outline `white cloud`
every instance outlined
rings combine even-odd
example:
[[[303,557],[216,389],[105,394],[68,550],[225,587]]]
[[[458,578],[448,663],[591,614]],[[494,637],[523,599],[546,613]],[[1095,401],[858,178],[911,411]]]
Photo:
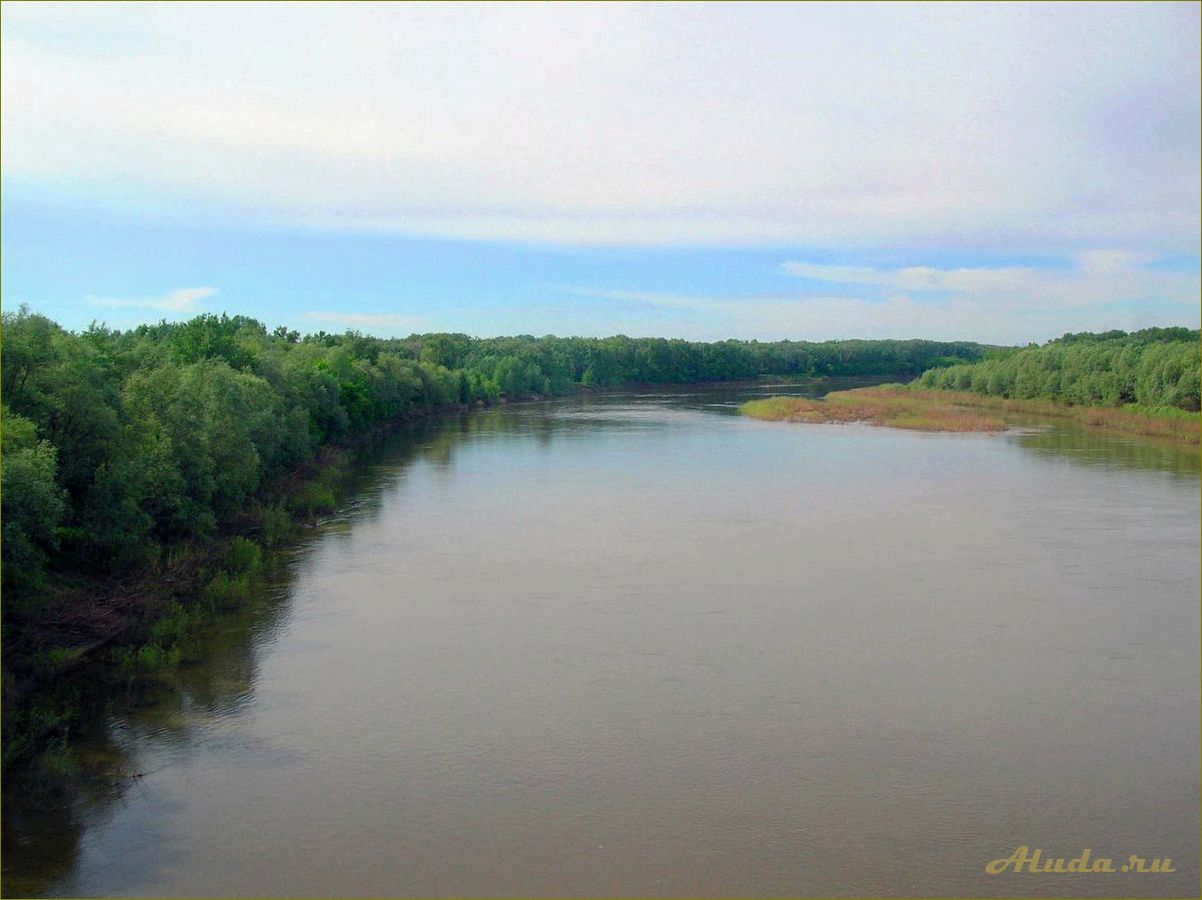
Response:
[[[612,308],[589,310],[587,333],[599,335],[620,332],[637,336],[673,335],[698,340],[733,338],[768,340],[815,340],[861,338],[972,340],[988,343],[1019,344],[1050,339],[1069,331],[1122,329],[1131,330],[1157,325],[1197,324],[1197,307],[1150,311],[1105,302],[1079,308],[1051,304],[1021,303],[962,295],[936,301],[900,294],[883,298],[816,296],[685,296],[632,291],[595,291],[590,296],[614,301]],[[549,322],[545,330],[562,332],[564,328]]]
[[[1082,251],[1076,255],[1076,261],[1081,269],[1088,272],[1105,274],[1123,271],[1157,261],[1155,257],[1149,254],[1134,253],[1130,251],[1117,249],[1095,249]]]
[[[1051,253],[1118,244],[1144,253],[1195,252],[1199,233],[1199,9],[1197,4],[967,4],[911,5],[435,4],[148,4],[63,6],[4,3],[0,89],[4,176],[155,215],[269,226],[574,243],[755,244],[891,247],[967,246]]]
[[[596,289],[577,287],[567,287],[567,292],[580,296],[619,301],[631,304],[673,310],[688,310],[697,311],[726,309],[732,301],[722,298],[643,291]]]
[[[210,287],[196,287],[174,290],[156,298],[137,298],[129,299],[96,297],[89,295],[84,299],[89,305],[113,308],[140,308],[179,313],[196,311],[198,302],[217,293],[217,289]]]
[[[929,267],[880,268],[818,264],[792,261],[781,264],[786,273],[806,280],[846,285],[874,287],[886,293],[963,296],[977,300],[1058,309],[1140,301],[1197,306],[1201,284],[1198,272],[1162,270],[1147,266],[1156,259],[1147,255],[1112,249],[1092,249],[1075,255],[1075,266],[944,268]],[[1196,318],[1196,311],[1182,310],[1182,317]]]
[[[902,338],[964,339],[993,343],[1021,343],[1046,340],[1069,331],[1121,329],[1133,330],[1154,325],[1199,325],[1201,280],[1197,272],[1156,269],[1149,257],[1116,250],[1091,250],[1079,254],[1072,264],[1055,267],[940,268],[918,267],[879,268],[790,261],[782,264],[784,272],[821,285],[820,292],[805,289],[775,295],[705,296],[627,290],[564,289],[573,294],[611,302],[594,315],[641,322],[647,334],[669,333],[701,339],[732,337],[767,339]],[[834,286],[844,295],[830,295]]]
[[[874,286],[921,293],[930,292],[995,290],[1018,290],[1030,285],[1038,276],[1038,270],[1012,267],[940,269],[926,266],[886,269],[859,266],[827,265],[802,262],[787,262],[781,265],[785,273],[801,278],[823,282]]]
[[[353,330],[365,330],[378,333],[384,330],[393,334],[409,334],[428,328],[428,321],[427,317],[392,313],[361,313],[334,311],[309,311],[302,316],[307,320]]]

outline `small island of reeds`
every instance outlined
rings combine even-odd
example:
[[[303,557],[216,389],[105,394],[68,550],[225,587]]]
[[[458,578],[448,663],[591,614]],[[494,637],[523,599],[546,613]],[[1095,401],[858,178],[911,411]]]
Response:
[[[820,399],[786,396],[775,396],[746,402],[740,409],[744,415],[763,420],[808,423],[857,423],[924,431],[973,432],[999,432],[1034,417],[1067,418],[1089,427],[1195,445],[1199,443],[1199,414],[1168,407],[1146,407],[1131,405],[1118,407],[1076,406],[1045,400],[1029,400],[984,396],[972,392],[916,389],[905,385],[885,385],[876,387],[833,392]]]

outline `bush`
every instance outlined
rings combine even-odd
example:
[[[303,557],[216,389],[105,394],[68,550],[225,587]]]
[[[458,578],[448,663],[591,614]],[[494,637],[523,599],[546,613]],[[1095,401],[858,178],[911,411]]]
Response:
[[[46,656],[47,662],[52,666],[56,668],[67,666],[80,658],[81,652],[79,648],[73,648],[60,646],[56,646],[47,651]]]
[[[206,618],[204,609],[196,605],[185,607],[172,602],[151,627],[152,639],[163,644],[172,644],[193,635]]]
[[[150,673],[168,670],[178,666],[182,656],[182,652],[178,646],[168,650],[158,643],[149,643],[139,648],[134,657],[136,669],[141,672]]]
[[[293,531],[294,524],[292,515],[282,506],[265,507],[261,513],[263,541],[267,547],[276,547],[285,541]]]
[[[233,573],[255,573],[262,567],[262,554],[258,545],[244,537],[234,537],[230,543],[226,553],[226,568]]]
[[[991,353],[976,363],[928,369],[916,380],[919,387],[971,391],[989,396],[1052,400],[1068,404],[1115,407],[1133,401],[1147,407],[1166,406],[1193,412],[1200,408],[1200,358],[1198,334],[1184,329],[1147,329],[1141,332],[1069,335],[1058,340],[1001,353]]]
[[[295,514],[310,517],[320,513],[332,512],[336,505],[336,499],[333,490],[328,486],[317,483],[310,483],[298,490],[290,499],[290,506]]]
[[[152,642],[137,648],[126,646],[115,648],[110,654],[110,661],[114,663],[121,677],[128,681],[132,681],[139,676],[150,675],[167,671],[178,666],[182,658],[182,651],[177,647],[167,649],[157,642]]]
[[[226,608],[233,608],[241,605],[249,599],[251,594],[250,577],[248,573],[233,575],[221,569],[210,581],[206,586],[203,593],[211,609]]]

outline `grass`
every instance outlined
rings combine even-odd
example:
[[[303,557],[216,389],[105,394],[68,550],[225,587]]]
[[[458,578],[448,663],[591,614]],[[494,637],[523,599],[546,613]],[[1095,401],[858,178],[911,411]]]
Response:
[[[1166,406],[1154,407],[1131,404],[1116,407],[1076,406],[1045,400],[991,397],[967,392],[933,391],[914,392],[920,395],[947,395],[963,406],[984,409],[997,410],[1003,413],[1050,416],[1070,419],[1092,428],[1128,434],[1165,439],[1184,444],[1199,445],[1199,413]]]
[[[860,422],[874,425],[925,431],[994,432],[1003,430],[1017,418],[1034,415],[1067,418],[1089,427],[1126,434],[1160,438],[1183,444],[1199,445],[1199,414],[1168,407],[1143,407],[1131,405],[1119,407],[1072,406],[1045,400],[1027,400],[987,396],[966,392],[913,389],[903,385],[886,385],[831,393],[822,399],[777,396],[748,402],[740,408],[745,415],[764,420],[818,423],[839,423]]]
[[[1003,430],[1006,426],[1001,417],[966,408],[954,402],[934,397],[939,392],[926,392],[932,396],[922,396],[901,386],[887,386],[834,392],[819,400],[801,397],[773,397],[747,402],[740,410],[748,416],[765,420],[816,423],[846,423],[861,422],[880,426],[929,431],[947,431],[970,432]]]

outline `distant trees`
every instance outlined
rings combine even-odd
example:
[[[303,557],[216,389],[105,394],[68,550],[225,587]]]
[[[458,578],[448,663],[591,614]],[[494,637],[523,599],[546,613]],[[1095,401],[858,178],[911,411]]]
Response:
[[[1132,403],[1148,406],[1167,406],[1189,411],[1199,411],[1200,348],[1198,331],[1181,328],[1151,328],[1129,334],[1123,331],[1069,334],[1040,346],[994,351],[975,363],[942,367],[924,372],[916,382],[922,387],[972,391],[993,396],[1055,400],[1071,404],[1111,406]]]

